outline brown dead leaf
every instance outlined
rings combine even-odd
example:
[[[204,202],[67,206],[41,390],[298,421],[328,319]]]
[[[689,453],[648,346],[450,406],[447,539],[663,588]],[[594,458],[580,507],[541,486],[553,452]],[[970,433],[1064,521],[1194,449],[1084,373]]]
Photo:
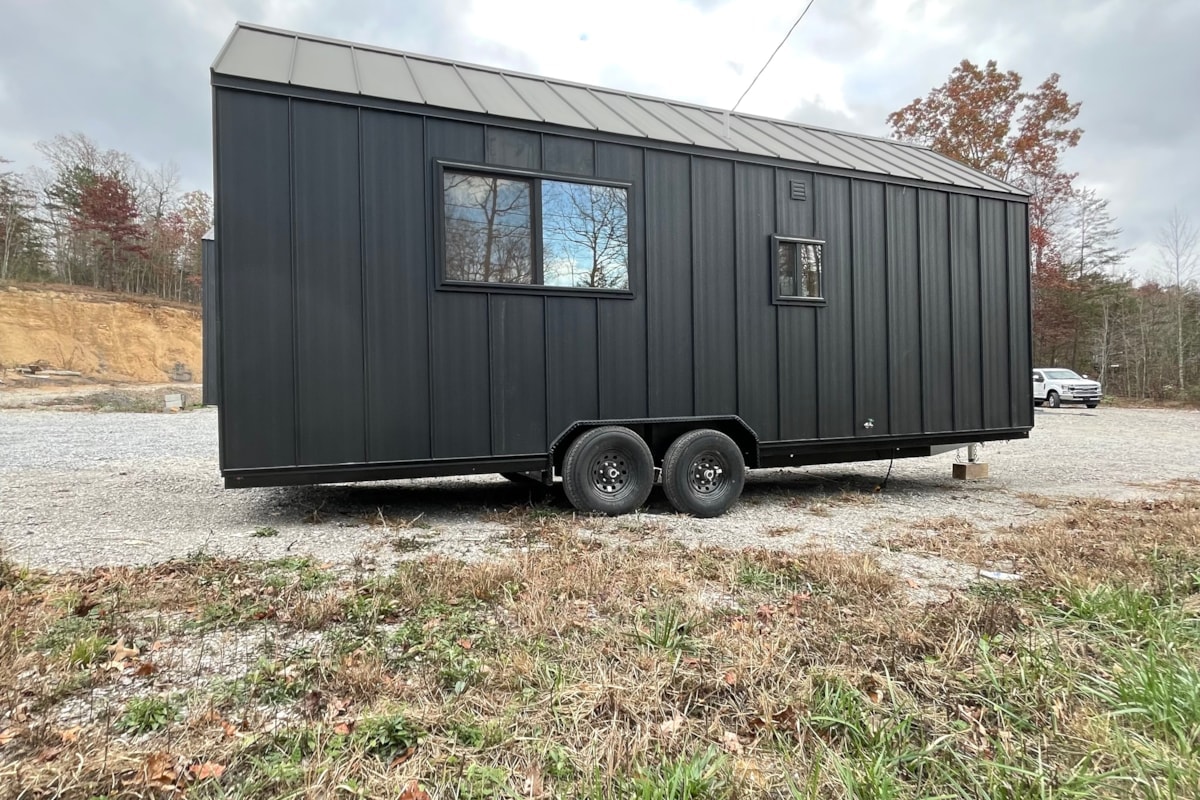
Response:
[[[114,644],[107,647],[107,651],[111,654],[111,664],[119,664],[127,660],[139,656],[139,650],[135,647],[130,647],[126,646],[124,637],[117,640]]]
[[[407,762],[415,754],[416,750],[415,746],[410,746],[392,759],[390,763],[390,767],[395,768]]]
[[[159,785],[175,784],[178,776],[174,766],[175,758],[167,752],[155,752],[148,756],[143,765],[143,772],[147,783]]]
[[[457,644],[464,650],[470,650],[473,646],[473,640],[464,637],[457,640]]]
[[[189,771],[197,781],[202,781],[208,779],[219,779],[226,770],[226,766],[213,762],[204,762],[189,766]]]
[[[238,727],[222,719],[220,723],[223,731],[228,738],[237,738],[243,735]]]
[[[133,674],[139,677],[147,677],[154,674],[157,670],[157,667],[154,663],[147,661],[138,664]]]
[[[920,583],[913,578],[906,579],[906,583],[910,588],[915,589],[920,588]]]
[[[683,727],[685,720],[680,716],[676,715],[672,719],[664,720],[659,726],[660,735],[669,736],[677,732]]]
[[[346,723],[337,723],[333,728],[334,734],[339,735],[349,735],[350,731],[350,725]]]
[[[763,622],[768,622],[772,620],[776,610],[774,606],[765,603],[759,605],[756,610],[756,615],[759,620]]]
[[[800,616],[802,608],[811,598],[810,593],[806,592],[795,593],[788,599],[787,610],[788,614],[792,616]]]
[[[17,737],[19,732],[16,728],[11,727],[0,730],[0,748],[6,745]]]
[[[730,670],[725,673],[723,680],[726,684],[731,686],[736,684],[738,680],[738,676],[735,670]]]
[[[417,780],[410,780],[403,786],[398,800],[431,800],[430,794],[421,788]]]
[[[63,746],[45,747],[38,753],[37,758],[38,761],[43,763],[51,761],[58,757],[65,749]]]
[[[539,769],[534,766],[530,766],[525,773],[525,779],[523,785],[523,790],[524,796],[533,800],[539,800],[546,797],[546,793],[544,784],[544,780]]]
[[[883,693],[881,689],[877,688],[874,688],[866,692],[867,697],[872,703],[879,704],[883,702]]]
[[[743,751],[743,747],[737,734],[732,731],[725,731],[722,736],[721,744],[724,749],[731,754],[740,755]]]
[[[82,726],[76,726],[60,731],[60,738],[64,744],[76,743],[83,728]]]

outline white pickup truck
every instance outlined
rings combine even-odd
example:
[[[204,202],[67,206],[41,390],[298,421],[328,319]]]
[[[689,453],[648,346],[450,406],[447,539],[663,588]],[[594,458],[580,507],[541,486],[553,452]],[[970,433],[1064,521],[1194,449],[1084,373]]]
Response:
[[[1072,370],[1059,368],[1043,368],[1033,370],[1033,395],[1035,405],[1040,406],[1044,403],[1051,408],[1057,408],[1064,404],[1084,404],[1089,408],[1096,408],[1102,398],[1102,388],[1100,383],[1079,375]]]

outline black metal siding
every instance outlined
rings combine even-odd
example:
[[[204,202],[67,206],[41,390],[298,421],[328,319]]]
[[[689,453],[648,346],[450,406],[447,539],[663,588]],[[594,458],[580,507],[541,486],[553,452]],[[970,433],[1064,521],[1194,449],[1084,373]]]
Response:
[[[851,188],[852,203],[851,216],[852,230],[851,263],[853,307],[852,311],[855,397],[853,427],[856,436],[885,435],[889,433],[888,319],[886,262],[885,258],[886,218],[884,203],[884,185],[876,182],[853,181]]]
[[[202,404],[207,405],[218,405],[220,392],[219,387],[220,377],[219,362],[219,277],[216,265],[216,242],[210,238],[201,241],[201,258],[202,280],[201,286],[202,318]]]
[[[736,361],[737,357],[735,245],[732,209],[734,164],[726,161],[696,157],[692,162],[691,204],[693,259],[691,273],[693,317],[697,322],[692,333],[693,346],[695,414],[716,415],[734,414],[737,410]]]
[[[361,157],[365,334],[364,338],[370,430],[367,453],[373,462],[425,459],[431,457],[431,435],[428,298],[430,285],[424,212],[427,196],[422,118],[380,112],[364,111],[361,120]]]
[[[775,170],[755,165],[736,162],[734,169],[734,210],[736,254],[736,311],[738,414],[764,440],[778,440],[779,397],[776,308],[771,302],[770,236],[775,232]]]
[[[223,320],[222,456],[224,469],[418,461],[537,454],[576,420],[739,414],[763,442],[877,438],[1030,426],[1026,205],[948,192],[526,130],[217,89],[218,257]],[[577,296],[438,288],[438,158],[622,181],[630,183],[630,296]],[[772,234],[824,240],[823,305],[773,304]],[[803,199],[793,198],[793,181],[804,184]]]
[[[293,295],[289,100],[220,90],[216,98],[217,172],[216,199],[217,217],[216,236],[222,315],[221,359],[222,409],[220,415],[222,468],[287,466],[297,464],[294,365]]]
[[[782,304],[776,308],[778,346],[780,439],[792,440],[817,438],[818,432],[819,407],[817,401],[817,344],[816,327],[818,316],[824,311],[820,308]],[[776,232],[780,235],[815,239],[813,197],[813,177],[811,173],[778,170],[776,176]],[[806,200],[792,199],[792,182],[804,183]]]
[[[363,352],[363,296],[359,208],[358,112],[354,109],[307,102],[294,102],[292,111],[294,198],[294,238],[297,392],[299,464],[359,463],[366,460],[365,370]]]
[[[894,435],[922,433],[923,369],[921,357],[921,322],[924,311],[921,298],[918,205],[918,191],[907,187],[889,186],[886,191],[886,262],[888,325],[887,335],[888,351],[890,430]]]
[[[817,317],[818,404],[819,412],[818,438],[839,438],[855,436],[854,416],[856,408],[854,378],[855,372],[852,311],[851,208],[850,179],[820,175],[816,179],[815,194],[816,212],[815,235],[825,241],[823,285],[827,306],[820,308]]]
[[[649,417],[692,416],[694,407],[693,362],[692,276],[690,160],[687,156],[649,151],[646,157],[645,227],[647,263],[655,266],[647,272],[646,279],[649,394]]]

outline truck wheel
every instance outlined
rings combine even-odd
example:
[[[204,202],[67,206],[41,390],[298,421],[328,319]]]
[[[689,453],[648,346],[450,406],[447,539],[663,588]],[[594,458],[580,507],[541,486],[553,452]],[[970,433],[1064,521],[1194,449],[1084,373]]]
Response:
[[[642,438],[629,429],[621,426],[608,426],[584,432],[569,448],[563,461],[563,484],[566,495],[572,504],[581,511],[618,515],[634,511],[646,502],[654,483],[654,462],[650,449]]]
[[[669,501],[677,511],[704,518],[720,516],[735,504],[743,489],[745,476],[745,463],[741,450],[732,439],[723,433],[708,428],[689,432],[679,437],[669,448],[663,460],[662,484]]]
[[[1088,403],[1087,402],[1086,407],[1090,409],[1094,409],[1097,408],[1098,404],[1096,403]]]
[[[1062,406],[1058,392],[1052,391],[1047,394],[1046,403],[1050,408],[1058,408]]]

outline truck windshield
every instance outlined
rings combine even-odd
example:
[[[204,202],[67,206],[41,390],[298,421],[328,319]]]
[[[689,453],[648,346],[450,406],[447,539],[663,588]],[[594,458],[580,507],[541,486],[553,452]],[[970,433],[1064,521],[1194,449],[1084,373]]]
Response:
[[[1047,379],[1054,380],[1081,380],[1080,376],[1071,370],[1061,369],[1047,370],[1043,372]]]

